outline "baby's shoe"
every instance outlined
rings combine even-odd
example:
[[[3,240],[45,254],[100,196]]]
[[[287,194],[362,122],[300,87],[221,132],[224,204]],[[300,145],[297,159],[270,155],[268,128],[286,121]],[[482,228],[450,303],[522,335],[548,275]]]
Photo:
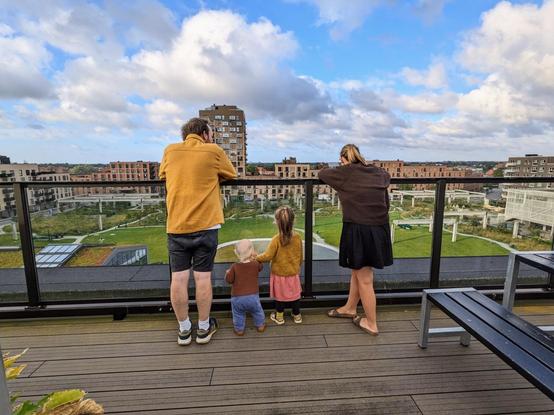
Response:
[[[303,320],[302,321],[302,316],[299,312],[299,314],[292,314],[293,319],[294,323],[299,324],[301,324]]]

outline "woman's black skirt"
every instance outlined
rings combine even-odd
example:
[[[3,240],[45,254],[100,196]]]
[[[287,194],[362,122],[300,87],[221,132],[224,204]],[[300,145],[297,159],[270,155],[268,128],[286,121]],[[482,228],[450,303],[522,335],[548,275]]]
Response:
[[[340,243],[339,264],[340,266],[352,269],[359,269],[368,266],[379,269],[393,264],[393,258],[390,228],[389,224],[381,225],[367,225],[344,222],[342,230]]]

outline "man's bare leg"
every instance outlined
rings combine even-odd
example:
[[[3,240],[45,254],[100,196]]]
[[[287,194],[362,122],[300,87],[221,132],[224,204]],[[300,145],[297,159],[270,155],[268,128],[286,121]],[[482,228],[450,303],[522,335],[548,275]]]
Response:
[[[178,321],[183,321],[187,320],[189,308],[188,305],[188,285],[190,273],[190,269],[172,273],[170,292],[171,303],[176,317]]]
[[[199,321],[204,321],[208,319],[210,315],[210,311],[212,302],[212,292],[211,271],[205,272],[193,271],[194,276],[196,291],[196,302],[198,310],[199,317]]]

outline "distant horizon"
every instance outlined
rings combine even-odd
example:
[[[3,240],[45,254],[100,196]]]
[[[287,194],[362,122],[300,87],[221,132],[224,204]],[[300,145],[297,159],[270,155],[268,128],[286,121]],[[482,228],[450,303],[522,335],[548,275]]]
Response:
[[[11,164],[31,164],[54,165],[108,165],[113,162],[159,162],[162,160],[142,159],[133,160],[129,159],[121,159],[117,160],[112,160],[105,162],[89,162],[85,163],[81,162],[47,162],[25,161],[20,162],[11,160]],[[430,161],[414,160],[392,159],[368,159],[368,161],[401,161],[405,163],[435,163],[439,164],[454,163],[500,163],[508,160],[448,160]],[[321,160],[313,161],[309,161],[299,160],[297,156],[297,163],[300,164],[334,163],[338,163],[338,160],[330,161]],[[282,159],[278,161],[247,161],[247,164],[280,164],[284,161]],[[509,156],[512,157],[524,157],[522,156]],[[545,155],[544,155],[544,157],[550,157]]]

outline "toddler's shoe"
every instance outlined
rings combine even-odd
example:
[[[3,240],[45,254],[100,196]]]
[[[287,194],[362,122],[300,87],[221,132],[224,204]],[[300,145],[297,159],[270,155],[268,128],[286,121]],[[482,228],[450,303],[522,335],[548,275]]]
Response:
[[[285,324],[284,315],[284,313],[274,312],[273,311],[270,315],[270,319],[278,325],[282,325]]]
[[[299,324],[301,324],[303,320],[302,321],[302,316],[300,313],[296,315],[294,314],[292,314],[293,319],[294,323]]]

